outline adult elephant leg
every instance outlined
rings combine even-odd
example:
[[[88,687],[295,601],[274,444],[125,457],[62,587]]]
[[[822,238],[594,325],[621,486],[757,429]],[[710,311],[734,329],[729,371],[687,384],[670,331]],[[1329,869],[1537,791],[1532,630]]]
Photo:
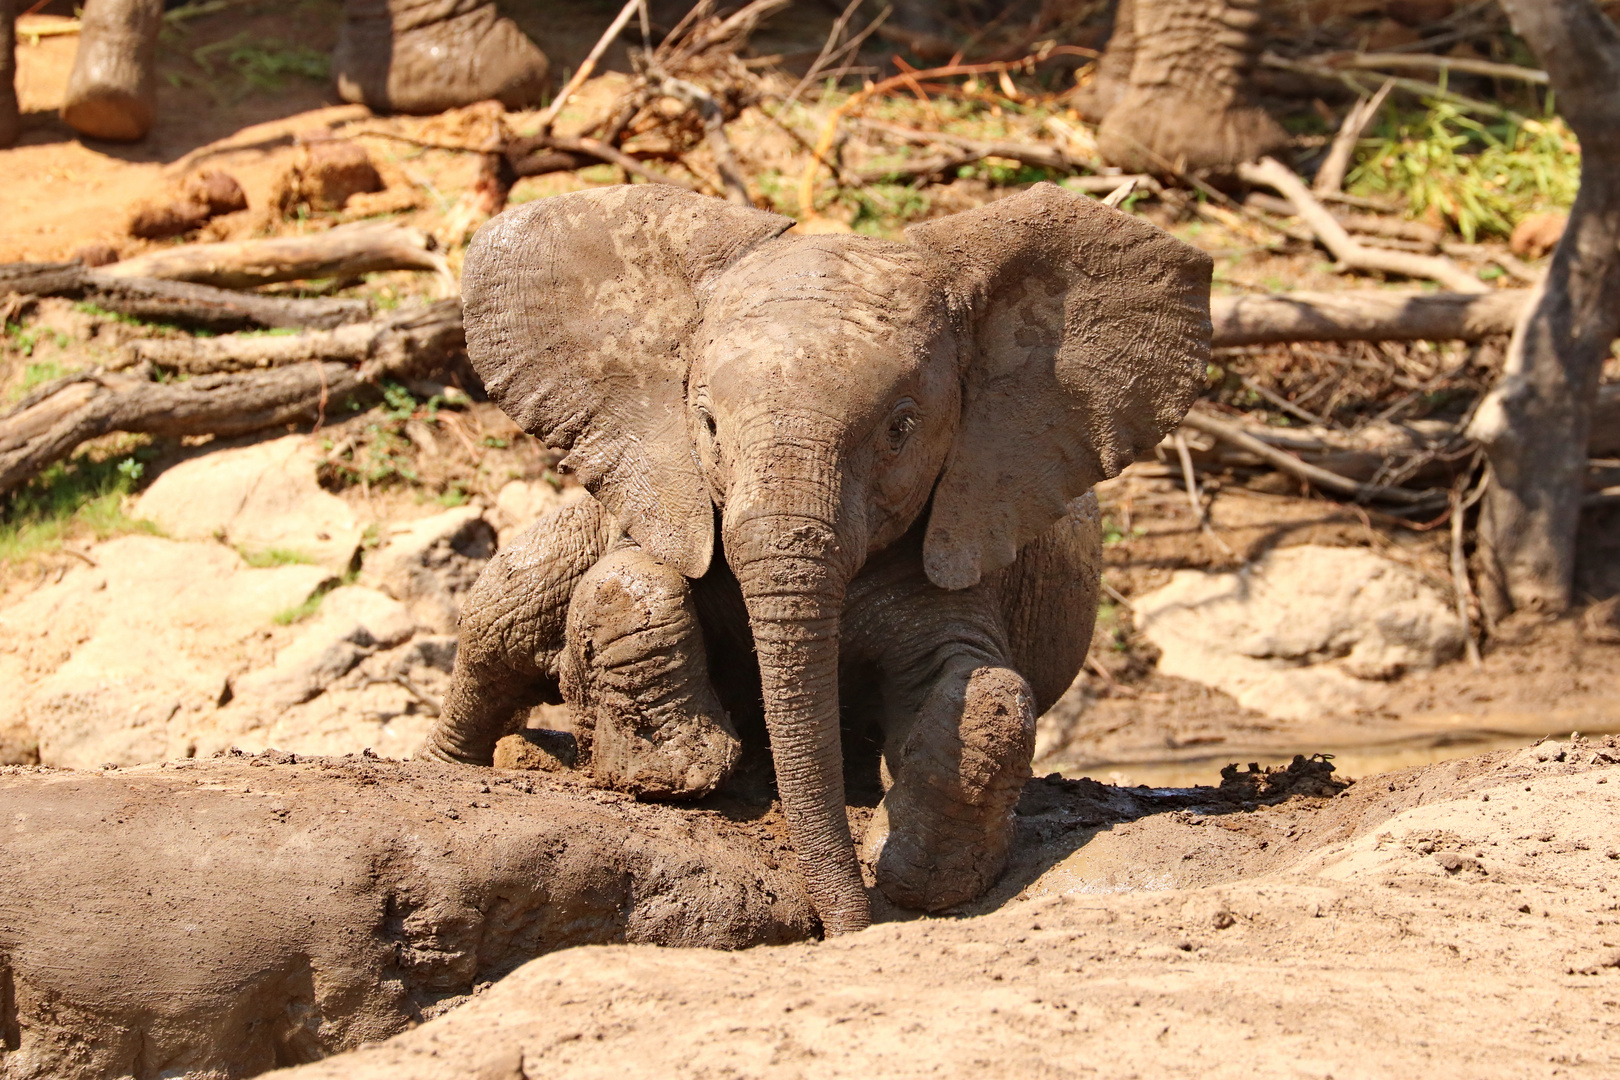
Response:
[[[1239,164],[1284,150],[1288,137],[1279,124],[1251,100],[1249,78],[1260,44],[1261,0],[1133,0],[1136,46],[1128,90],[1105,117],[1098,134],[1099,151],[1108,162],[1131,171],[1163,173],[1171,169],[1195,172],[1228,173]]]
[[[347,101],[362,103],[377,111],[430,114],[493,98],[512,110],[538,105],[551,85],[547,57],[512,21],[499,15],[494,0],[345,0],[345,14],[333,66],[339,94]]]
[[[561,667],[562,692],[575,714],[577,725],[591,728],[591,774],[602,785],[654,798],[698,797],[712,791],[730,772],[740,754],[740,742],[710,683],[707,652],[690,584],[682,575],[638,548],[626,547],[607,555],[579,581],[568,608],[566,646]]]
[[[132,142],[147,135],[155,119],[155,50],[163,12],[163,0],[86,0],[82,14],[79,44],[61,111],[63,120],[80,134],[104,139]]]
[[[0,148],[12,145],[17,139],[19,132],[19,120],[18,101],[15,89],[15,47],[14,26],[17,0],[0,0]]]
[[[1136,57],[1137,45],[1134,8],[1135,0],[1119,0],[1110,37],[1102,55],[1097,62],[1092,81],[1081,90],[1076,99],[1078,109],[1087,120],[1097,124],[1105,119],[1127,92]]]
[[[459,644],[450,687],[439,716],[419,756],[441,761],[490,766],[498,739],[520,728],[527,710],[540,703],[561,704],[559,673],[569,600],[580,580],[611,546],[616,536],[612,523],[594,500],[585,499],[550,513],[534,524],[510,547],[499,552],[484,569],[461,611]]]

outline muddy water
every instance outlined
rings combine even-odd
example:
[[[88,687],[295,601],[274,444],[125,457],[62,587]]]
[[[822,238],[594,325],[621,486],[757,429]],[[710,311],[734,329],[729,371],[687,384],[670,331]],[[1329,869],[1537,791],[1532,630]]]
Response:
[[[1519,732],[1463,731],[1430,732],[1389,742],[1339,745],[1316,743],[1287,749],[1274,746],[1244,748],[1240,745],[1221,745],[1206,755],[1153,758],[1125,761],[1076,762],[1058,768],[1066,776],[1090,778],[1115,785],[1167,788],[1220,784],[1220,770],[1228,764],[1255,762],[1263,766],[1287,765],[1296,753],[1330,755],[1339,776],[1357,779],[1380,773],[1427,765],[1501,749],[1527,747],[1542,737]],[[1582,730],[1584,735],[1614,734],[1620,727],[1601,730]],[[1559,739],[1571,733],[1567,729],[1548,733]]]

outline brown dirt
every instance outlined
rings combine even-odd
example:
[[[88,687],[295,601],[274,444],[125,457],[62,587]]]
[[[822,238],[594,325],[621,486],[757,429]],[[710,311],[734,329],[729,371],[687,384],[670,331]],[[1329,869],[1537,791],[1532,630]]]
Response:
[[[1021,860],[981,917],[892,922],[832,941],[722,955],[628,947],[573,949],[534,961],[459,1010],[385,1044],[288,1073],[289,1080],[464,1077],[753,1076],[761,1077],[980,1076],[1610,1076],[1620,1067],[1620,909],[1613,838],[1620,834],[1620,740],[1479,757],[1377,778],[1332,799],[1303,797],[1269,808],[1069,782],[1032,783],[1021,808]]]

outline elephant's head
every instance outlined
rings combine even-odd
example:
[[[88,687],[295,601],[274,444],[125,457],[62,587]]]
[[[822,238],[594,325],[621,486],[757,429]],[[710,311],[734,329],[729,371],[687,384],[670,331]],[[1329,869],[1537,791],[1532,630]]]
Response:
[[[504,213],[479,232],[464,273],[469,353],[494,399],[528,431],[568,453],[564,462],[645,550],[692,578],[710,566],[718,506],[723,553],[743,589],[760,663],[767,721],[783,806],[813,899],[829,933],[864,927],[869,909],[844,812],[837,684],[839,621],[844,589],[869,554],[898,539],[927,510],[924,556],[928,578],[942,589],[962,589],[1012,562],[1020,548],[1063,516],[1067,503],[1156,444],[1188,409],[1203,379],[1209,344],[1210,258],[1145,222],[1045,183],[986,207],[910,228],[905,245],[852,236],[782,236],[792,220],[660,186],[618,187],[549,198]]]

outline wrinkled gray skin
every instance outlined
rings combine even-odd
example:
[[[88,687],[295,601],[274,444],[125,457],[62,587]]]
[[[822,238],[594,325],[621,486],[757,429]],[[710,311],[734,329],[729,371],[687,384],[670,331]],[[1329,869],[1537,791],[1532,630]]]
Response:
[[[346,0],[344,21],[332,66],[340,95],[347,101],[362,103],[376,111],[430,114],[493,98],[512,110],[538,105],[551,85],[547,58],[512,21],[500,16],[493,0]]]
[[[590,745],[592,774],[608,785],[664,798],[705,793],[726,776],[739,750],[729,715],[762,708],[789,833],[825,929],[836,934],[866,926],[870,909],[844,807],[840,716],[881,729],[888,789],[861,849],[880,889],[902,905],[935,910],[978,894],[999,874],[1032,750],[1034,720],[1074,678],[1090,638],[1100,560],[1092,487],[1156,444],[1183,416],[1202,381],[1209,348],[1209,258],[1149,224],[1045,183],[986,207],[910,228],[904,244],[851,236],[782,235],[792,221],[662,186],[619,187],[559,196],[508,211],[483,228],[469,252],[463,281],[469,351],[493,398],[526,429],[556,448],[595,498],[550,515],[490,564],[465,608],[455,680],[427,754],[488,765],[495,742],[535,700],[567,700]]]
[[[1106,161],[1128,170],[1162,174],[1175,170],[1228,175],[1239,164],[1287,151],[1289,139],[1284,129],[1253,100],[1251,73],[1261,48],[1262,0],[1121,0],[1116,13],[1114,33],[1081,106],[1090,120],[1099,121],[1098,148]]]
[[[513,109],[539,105],[551,85],[547,57],[509,20],[500,16],[494,0],[348,0],[332,67],[340,96],[379,111],[430,114],[494,98]],[[164,0],[85,0],[78,49],[61,112],[63,120],[82,135],[117,141],[137,141],[150,132],[156,112],[155,54]],[[0,59],[0,147],[16,139],[16,105],[13,87],[13,52],[7,47]],[[20,0],[0,0],[0,43],[10,40]]]

